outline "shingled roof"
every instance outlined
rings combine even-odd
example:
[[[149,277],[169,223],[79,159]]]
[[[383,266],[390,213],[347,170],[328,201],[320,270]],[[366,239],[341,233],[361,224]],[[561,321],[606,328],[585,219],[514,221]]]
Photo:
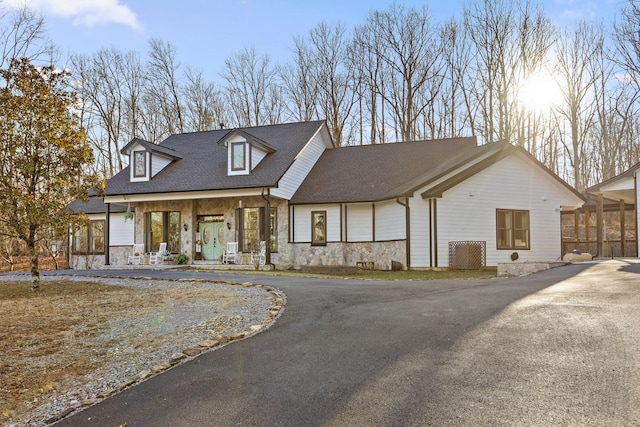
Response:
[[[74,213],[78,214],[82,213],[87,214],[104,214],[106,211],[106,207],[104,203],[102,195],[100,195],[94,190],[88,190],[88,201],[75,200],[67,205],[67,209]],[[120,204],[110,204],[110,213],[119,213],[126,212],[128,207]],[[135,209],[131,208],[129,209],[133,210]]]
[[[321,157],[291,200],[292,204],[355,202],[367,202],[380,201],[402,196],[420,181],[423,182],[430,173],[442,170],[443,166],[472,153],[478,144],[475,137],[457,138],[372,145],[350,146],[325,151]]]
[[[214,190],[269,187],[275,186],[303,148],[324,125],[325,121],[313,121],[265,126],[241,128],[238,133],[253,136],[273,150],[260,163],[249,175],[227,176],[227,151],[223,144],[219,144],[220,140],[234,130],[225,129],[172,135],[158,145],[166,153],[175,153],[174,158],[178,158],[150,180],[143,182],[130,182],[129,166],[107,181],[105,194],[109,196],[120,195]]]

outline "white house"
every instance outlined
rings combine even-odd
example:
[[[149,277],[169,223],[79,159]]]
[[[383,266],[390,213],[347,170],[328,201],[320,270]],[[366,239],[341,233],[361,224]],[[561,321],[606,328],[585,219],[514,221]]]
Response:
[[[106,252],[103,258],[105,264],[123,264],[132,242],[118,238],[124,224],[112,206],[136,208],[132,234],[134,242],[145,244],[145,251],[157,251],[160,243],[166,241],[170,252],[184,254],[197,263],[218,263],[227,242],[237,242],[242,252],[256,251],[261,241],[267,242],[266,264],[282,269],[307,265],[354,265],[359,262],[372,262],[376,269],[493,266],[517,256],[518,260],[552,261],[561,258],[560,211],[582,205],[584,198],[525,151],[502,142],[477,147],[475,137],[335,148],[324,121],[316,121],[173,135],[157,145],[136,138],[121,151],[130,158],[130,165],[107,182],[104,199],[105,218],[109,218],[110,232],[105,235]]]

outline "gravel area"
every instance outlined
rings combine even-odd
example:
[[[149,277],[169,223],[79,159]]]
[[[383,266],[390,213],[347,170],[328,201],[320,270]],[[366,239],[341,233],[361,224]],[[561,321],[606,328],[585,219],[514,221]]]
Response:
[[[202,281],[180,281],[145,279],[66,276],[42,276],[41,280],[60,280],[97,281],[108,284],[140,287],[197,286],[214,289],[224,287],[225,292],[231,292],[241,298],[243,304],[208,304],[197,301],[166,308],[162,313],[160,322],[157,313],[142,314],[134,318],[114,319],[102,334],[93,338],[97,344],[104,343],[104,350],[116,356],[108,365],[97,362],[96,370],[83,378],[71,378],[68,384],[60,384],[58,389],[65,392],[52,396],[45,402],[34,402],[33,411],[29,417],[8,426],[15,427],[48,425],[60,418],[97,402],[121,390],[164,370],[197,356],[201,352],[219,348],[232,341],[252,335],[269,327],[279,315],[285,302],[284,296],[276,289],[259,285],[226,283]],[[145,334],[160,337],[154,343],[153,348],[135,348],[124,345],[115,346],[108,345],[118,337],[138,335]],[[1,276],[0,280],[30,280],[28,275]],[[74,342],[70,341],[68,345],[73,346]]]

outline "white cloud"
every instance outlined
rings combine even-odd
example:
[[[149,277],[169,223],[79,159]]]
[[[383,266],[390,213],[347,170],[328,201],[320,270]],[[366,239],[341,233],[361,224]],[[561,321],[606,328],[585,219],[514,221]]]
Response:
[[[137,30],[142,29],[137,16],[127,5],[120,4],[118,0],[6,0],[1,2],[11,7],[20,7],[26,4],[30,8],[39,10],[45,13],[50,13],[61,17],[72,18],[75,25],[91,27],[98,25],[112,23],[116,23],[125,25]]]

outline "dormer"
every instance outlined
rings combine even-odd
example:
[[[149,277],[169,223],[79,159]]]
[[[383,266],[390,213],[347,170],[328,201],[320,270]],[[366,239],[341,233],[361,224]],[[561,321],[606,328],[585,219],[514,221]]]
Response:
[[[172,162],[181,158],[174,150],[136,138],[135,138],[121,150],[122,154],[129,156],[130,174],[130,182],[144,182],[149,181]]]
[[[266,143],[258,138],[241,130],[232,130],[219,141],[220,144],[227,148],[227,154],[228,176],[249,175],[268,154],[276,151]]]

